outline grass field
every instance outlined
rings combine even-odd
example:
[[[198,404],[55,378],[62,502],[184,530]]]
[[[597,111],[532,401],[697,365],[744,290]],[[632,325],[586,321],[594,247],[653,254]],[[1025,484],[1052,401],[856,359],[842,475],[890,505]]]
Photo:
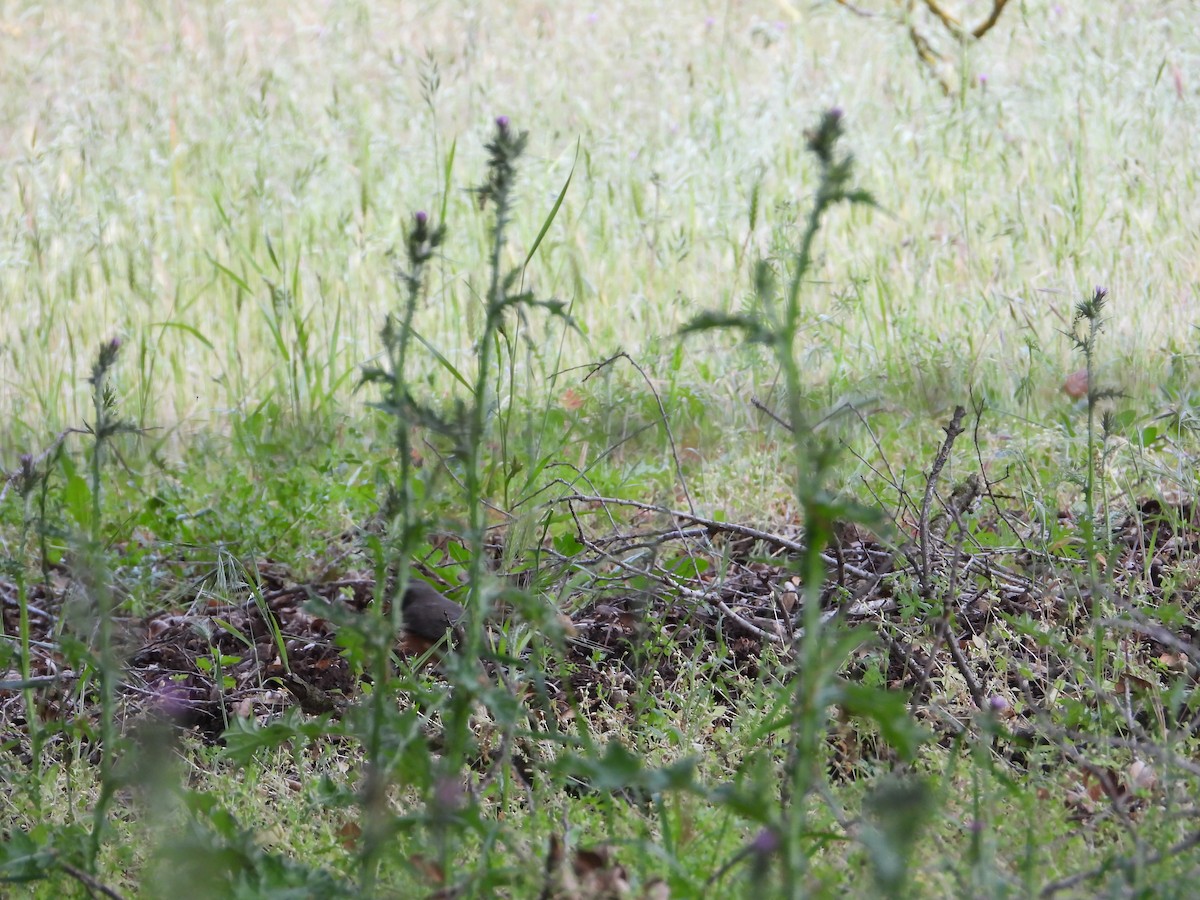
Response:
[[[0,877],[34,896],[208,892],[211,896],[710,896],[719,889],[770,896],[1186,896],[1200,871],[1197,784],[1196,365],[1200,262],[1200,31],[1188,0],[1075,4],[1016,0],[980,41],[955,42],[923,3],[748,0],[702,3],[259,2],[0,4],[0,575],[6,639],[0,647],[0,769],[7,784]],[[467,647],[436,671],[395,658],[394,586],[411,568],[467,604]],[[811,259],[798,252],[826,181],[812,149],[822,113],[836,106],[863,203],[824,208]],[[527,130],[503,229],[474,190]],[[408,290],[418,210],[446,231]],[[918,59],[909,27],[934,40],[947,90]],[[324,692],[305,701],[282,686],[296,672]],[[955,14],[981,22],[993,3],[962,0]],[[166,703],[169,735],[142,732]],[[945,432],[958,405],[968,409],[959,440]],[[730,326],[680,334],[702,314]]]
[[[947,100],[916,63],[905,31],[889,21],[858,18],[832,3],[698,5],[689,11],[635,5],[565,11],[517,3],[500,12],[464,4],[340,5],[145,5],[10,7],[5,14],[5,202],[3,405],[10,451],[80,417],[92,347],[116,333],[134,342],[141,367],[129,388],[142,419],[189,430],[227,427],[230,413],[270,399],[305,410],[347,405],[358,366],[375,353],[380,309],[394,297],[388,254],[412,210],[444,208],[453,234],[422,327],[455,360],[470,353],[485,235],[468,193],[491,119],[503,113],[532,134],[513,261],[529,246],[581,147],[576,177],[528,275],[540,291],[569,300],[584,337],[567,341],[565,363],[589,362],[621,346],[663,369],[674,349],[673,331],[697,308],[736,307],[746,290],[746,256],[771,250],[773,233],[792,227],[813,181],[802,138],[818,110],[837,103],[846,110],[860,177],[885,211],[835,220],[823,240],[820,285],[806,296],[805,364],[816,380],[943,405],[964,386],[977,385],[1008,401],[1031,374],[1042,413],[1070,363],[1061,331],[1080,292],[1104,283],[1115,297],[1104,360],[1140,390],[1153,385],[1172,354],[1188,355],[1197,270],[1193,93],[1197,43],[1187,4],[1105,5],[1103,14],[1028,2],[963,60],[963,99]],[[751,364],[718,368],[697,349],[682,374],[702,391],[756,383]],[[271,307],[268,282],[298,287],[284,316]],[[303,320],[307,345],[275,341],[275,328]],[[759,214],[752,230],[748,211],[757,184]]]

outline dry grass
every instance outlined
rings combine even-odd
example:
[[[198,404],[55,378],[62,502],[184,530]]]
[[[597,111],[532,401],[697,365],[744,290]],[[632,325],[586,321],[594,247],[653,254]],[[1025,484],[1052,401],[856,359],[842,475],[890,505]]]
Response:
[[[486,227],[464,190],[481,172],[480,148],[493,115],[504,113],[534,136],[517,239],[530,243],[582,144],[575,182],[529,273],[538,290],[571,299],[587,340],[569,340],[566,363],[595,359],[624,346],[653,368],[671,354],[673,330],[698,308],[737,305],[746,287],[744,248],[769,250],[772,228],[788,228],[812,185],[801,132],[818,107],[845,107],[861,176],[887,212],[832,220],[823,238],[826,279],[811,292],[812,326],[801,338],[812,377],[865,385],[935,407],[973,381],[1006,398],[1029,367],[1044,399],[1070,364],[1062,330],[1073,305],[1093,282],[1110,286],[1115,302],[1105,352],[1125,383],[1149,392],[1165,353],[1190,351],[1200,215],[1193,201],[1197,36],[1190,3],[1022,4],[966,56],[964,99],[951,102],[916,66],[904,31],[883,19],[863,20],[830,3],[734,2],[668,7],[643,1],[566,7],[551,5],[300,3],[8,5],[0,19],[2,225],[0,255],[0,413],[10,451],[81,417],[87,363],[99,340],[120,332],[138,348],[140,370],[123,375],[145,421],[224,429],[226,413],[284,395],[299,414],[347,398],[358,365],[376,352],[380,311],[395,298],[387,253],[412,209],[440,207],[444,157],[459,140],[448,203],[452,240],[421,328],[455,360],[471,353]],[[769,380],[749,356],[699,357],[685,371],[702,385]],[[294,311],[273,309],[267,281],[295,288]],[[436,61],[441,87],[427,104],[419,81]],[[749,232],[749,197],[761,180],[760,216]]]

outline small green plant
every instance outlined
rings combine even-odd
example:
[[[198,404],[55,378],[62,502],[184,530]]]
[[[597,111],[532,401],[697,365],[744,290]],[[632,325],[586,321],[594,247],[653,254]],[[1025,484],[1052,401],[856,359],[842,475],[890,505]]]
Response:
[[[1085,516],[1081,530],[1085,554],[1090,566],[1094,566],[1098,552],[1096,526],[1098,509],[1096,492],[1103,491],[1104,441],[1097,424],[1103,425],[1103,436],[1109,433],[1109,420],[1106,414],[1098,424],[1097,414],[1103,401],[1118,395],[1116,391],[1100,388],[1097,383],[1096,362],[1097,342],[1103,328],[1108,292],[1104,287],[1096,287],[1090,297],[1078,303],[1069,336],[1077,351],[1083,355],[1085,361],[1087,425],[1086,432],[1086,460],[1083,477]],[[1097,573],[1092,571],[1092,582],[1096,581]]]
[[[213,679],[222,693],[233,689],[236,685],[236,679],[225,673],[226,669],[235,665],[241,661],[241,657],[221,653],[214,648],[208,657],[199,657],[196,661],[197,667]]]
[[[263,849],[259,836],[240,822],[237,814],[210,794],[188,793],[183,799],[183,823],[172,843],[153,859],[149,879],[157,897],[176,895],[203,898],[216,898],[233,896],[342,898],[361,895],[336,876],[318,867],[304,864],[287,854]]]

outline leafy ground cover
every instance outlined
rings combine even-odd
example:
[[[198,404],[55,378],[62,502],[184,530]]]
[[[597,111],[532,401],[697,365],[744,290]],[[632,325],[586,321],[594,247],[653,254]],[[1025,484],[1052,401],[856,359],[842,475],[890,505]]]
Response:
[[[1197,42],[1188,5],[967,4],[952,15],[996,24],[974,41],[936,4],[729,4],[678,11],[634,2],[597,7],[264,3],[242,6],[12,6],[0,18],[6,88],[4,305],[0,312],[1,765],[6,787],[0,879],[31,896],[708,896],[713,895],[1189,896],[1197,873],[1197,615],[1193,307],[1197,281],[1194,107]],[[419,577],[465,606],[458,645],[413,651],[397,597]]]

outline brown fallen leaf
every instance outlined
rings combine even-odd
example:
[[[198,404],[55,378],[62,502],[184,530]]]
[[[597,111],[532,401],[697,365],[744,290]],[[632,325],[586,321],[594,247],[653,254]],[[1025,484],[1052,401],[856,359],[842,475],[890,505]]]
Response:
[[[334,831],[345,850],[354,851],[357,847],[362,835],[362,827],[356,822],[352,821],[348,821]]]
[[[1062,386],[1062,391],[1068,395],[1072,400],[1078,400],[1087,396],[1088,392],[1088,374],[1086,368],[1077,371],[1069,375]]]
[[[575,411],[581,408],[584,404],[584,400],[583,396],[572,388],[568,388],[562,396],[561,401],[562,407],[570,411]]]

